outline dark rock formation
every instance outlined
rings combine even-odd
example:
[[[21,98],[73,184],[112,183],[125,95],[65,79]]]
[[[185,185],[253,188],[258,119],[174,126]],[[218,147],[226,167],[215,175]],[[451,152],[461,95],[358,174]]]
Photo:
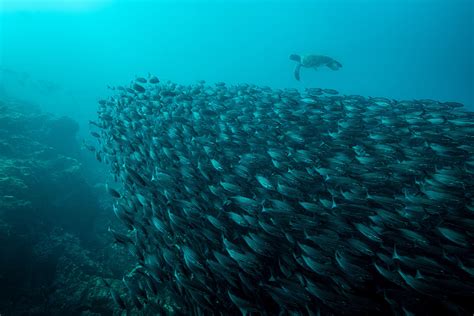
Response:
[[[111,240],[106,231],[108,225],[113,225],[110,211],[102,208],[100,192],[89,185],[84,176],[87,172],[81,162],[81,150],[76,137],[79,126],[74,120],[65,117],[59,118],[44,113],[29,105],[12,101],[0,101],[0,315],[112,315],[115,307],[101,278],[107,278],[110,284],[123,286],[119,279],[123,270],[119,267],[127,265],[126,256],[117,258],[117,254],[111,245]]]

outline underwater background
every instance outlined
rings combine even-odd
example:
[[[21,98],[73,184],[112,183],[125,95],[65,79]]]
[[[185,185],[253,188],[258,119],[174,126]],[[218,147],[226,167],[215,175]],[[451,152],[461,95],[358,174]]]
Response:
[[[441,248],[455,253],[446,265],[453,264],[453,280],[464,280],[445,309],[452,314],[472,315],[472,303],[469,306],[464,299],[472,295],[474,258],[472,257],[472,111],[474,110],[474,2],[470,0],[156,1],[96,0],[0,0],[0,315],[209,314],[209,309],[193,309],[185,299],[155,303],[165,309],[147,309],[143,305],[154,305],[140,296],[137,304],[129,292],[143,295],[141,283],[127,281],[131,271],[137,266],[137,254],[123,246],[129,242],[120,239],[128,233],[114,208],[118,195],[141,194],[130,202],[146,207],[141,199],[148,196],[121,178],[124,171],[112,168],[114,160],[108,156],[117,121],[145,124],[129,112],[111,112],[109,103],[119,100],[116,87],[125,86],[136,91],[126,98],[130,104],[140,104],[155,88],[149,79],[158,76],[162,91],[173,91],[177,95],[193,93],[211,103],[217,100],[212,93],[188,92],[188,85],[195,85],[200,79],[213,87],[219,96],[221,83],[231,87],[246,83],[257,86],[259,92],[242,89],[225,91],[236,97],[240,93],[264,100],[274,94],[265,90],[296,89],[284,98],[298,102],[302,114],[315,104],[326,104],[330,98],[319,97],[320,91],[306,98],[292,93],[313,88],[335,89],[341,94],[362,96],[356,107],[372,106],[386,100],[422,100],[426,110],[433,109],[432,120],[451,121],[449,128],[420,129],[434,138],[448,135],[457,149],[443,151],[437,165],[427,165],[427,173],[440,171],[443,161],[451,161],[448,169],[459,171],[454,176],[462,186],[449,188],[464,194],[450,227],[463,236],[446,237],[450,245],[434,250],[429,260],[438,260]],[[302,68],[299,82],[294,76],[295,61],[289,59],[290,54],[329,55],[343,65],[337,72],[326,67],[315,69]],[[215,308],[225,314],[256,313],[260,309],[242,299],[243,293],[223,294],[237,309]],[[410,315],[410,311],[419,312],[419,306],[357,310],[355,314],[376,314],[390,310],[393,314]],[[317,122],[327,129],[338,130],[337,124],[345,119],[337,109],[324,108],[333,122]],[[347,314],[350,306],[339,309],[323,302],[322,310],[307,310],[301,314]],[[285,182],[266,183],[272,173],[258,175],[256,186],[272,188]],[[128,134],[129,153],[124,144],[121,151],[131,157],[141,144]],[[206,173],[223,174],[216,154],[209,158],[210,166]],[[201,255],[195,248],[183,260],[184,271],[199,266],[188,263]],[[451,118],[451,108],[463,104],[467,114]],[[267,104],[248,107],[241,103],[241,110],[271,111]],[[90,135],[91,121],[100,125],[99,145],[95,137]],[[278,114],[278,120],[298,129],[293,117]],[[261,194],[244,190],[247,196],[233,187],[231,196],[251,197]],[[115,123],[110,123],[104,113],[122,115]],[[210,129],[193,136],[212,135],[222,130]],[[314,126],[311,118],[298,118],[296,122]],[[279,309],[265,300],[260,306],[268,306],[271,314]],[[133,86],[145,78],[146,92]],[[451,102],[447,110],[430,102]],[[186,87],[169,88],[168,80]],[[426,300],[442,297],[437,294],[422,296]],[[419,230],[407,240],[421,239]],[[449,289],[457,287],[454,283],[439,283]],[[235,177],[219,179],[217,183],[228,183]],[[187,292],[184,289],[170,290],[165,294]],[[303,281],[311,271],[307,262]],[[149,175],[140,163],[136,170]],[[441,239],[453,231],[441,230]],[[415,256],[417,249],[401,255]],[[409,145],[422,152],[417,143]],[[203,112],[202,117],[217,118]],[[166,162],[168,154],[158,158]],[[247,135],[247,140],[260,141]],[[447,214],[444,223],[451,223]],[[409,271],[415,276],[417,268]]]
[[[95,112],[95,100],[107,93],[106,86],[126,83],[136,75],[157,74],[166,79],[185,84],[203,79],[209,82],[250,83],[275,87],[329,87],[338,89],[343,93],[408,99],[423,98],[460,102],[470,106],[474,103],[473,80],[473,2],[468,0],[364,1],[130,1],[119,0],[25,1],[2,0],[0,60],[3,68],[30,76],[32,82],[41,80],[53,84],[55,93],[40,102],[48,111],[79,117],[91,117]],[[342,72],[321,71],[316,74],[308,71],[301,83],[296,82],[292,75],[293,63],[287,60],[290,53],[330,55],[344,65]],[[13,82],[10,90],[26,98],[28,94]],[[40,91],[27,85],[36,101]]]

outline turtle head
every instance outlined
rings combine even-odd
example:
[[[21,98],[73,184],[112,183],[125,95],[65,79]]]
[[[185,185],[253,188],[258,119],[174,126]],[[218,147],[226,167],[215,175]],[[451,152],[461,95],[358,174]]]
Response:
[[[291,54],[289,57],[289,59],[300,63],[301,61],[301,56],[297,54]]]
[[[327,68],[328,67],[333,70],[340,70],[338,69],[342,68],[342,64],[341,64],[335,60],[333,60],[327,64]]]

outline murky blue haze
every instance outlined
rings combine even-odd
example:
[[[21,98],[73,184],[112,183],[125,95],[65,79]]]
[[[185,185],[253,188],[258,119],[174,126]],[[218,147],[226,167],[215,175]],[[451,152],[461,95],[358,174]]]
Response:
[[[471,315],[474,310],[474,195],[474,0],[146,0],[0,0],[0,316],[178,315],[243,314],[257,310],[267,315]],[[295,62],[288,57],[292,54],[328,55],[342,64],[341,70],[302,68],[300,82],[294,76]],[[416,102],[394,103],[389,100],[433,99]],[[133,87],[119,96],[115,86]],[[153,83],[150,74],[160,77],[161,84]],[[462,102],[469,111],[458,110]],[[211,85],[195,84],[202,79]]]
[[[86,1],[78,8],[53,1],[31,1],[1,0],[0,5],[0,66],[19,73],[27,73],[32,80],[45,80],[58,86],[59,90],[47,95],[12,83],[5,83],[11,92],[35,100],[49,110],[82,118],[93,116],[96,106],[95,101],[106,93],[106,86],[126,83],[136,75],[145,75],[150,72],[165,80],[189,84],[200,78],[209,82],[252,83],[274,87],[321,87],[338,89],[341,93],[406,99],[423,98],[461,102],[470,107],[474,106],[474,42],[473,1],[459,0],[317,1],[122,1]],[[293,52],[325,54],[333,57],[343,63],[343,70],[335,72],[323,68],[317,72],[303,68],[301,83],[294,80],[292,73],[294,65],[287,57]]]

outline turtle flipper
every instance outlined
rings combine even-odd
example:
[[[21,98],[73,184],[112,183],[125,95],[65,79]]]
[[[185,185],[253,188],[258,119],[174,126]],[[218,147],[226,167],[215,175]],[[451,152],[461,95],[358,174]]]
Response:
[[[300,81],[300,75],[301,63],[298,63],[295,68],[294,71],[294,75],[296,80]]]

